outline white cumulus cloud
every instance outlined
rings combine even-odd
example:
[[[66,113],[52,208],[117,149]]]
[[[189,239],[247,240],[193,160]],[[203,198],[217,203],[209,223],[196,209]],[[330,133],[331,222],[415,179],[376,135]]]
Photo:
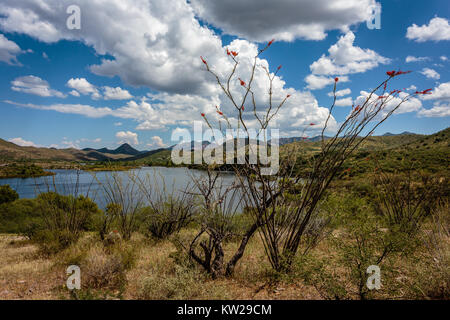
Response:
[[[339,99],[336,100],[335,105],[338,106],[343,107],[352,106],[353,104],[353,99],[350,97],[347,98]]]
[[[119,87],[115,87],[104,86],[103,89],[103,95],[105,100],[125,100],[132,99],[133,97],[128,91]]]
[[[428,78],[430,79],[439,80],[440,78],[440,74],[433,69],[428,68],[424,68],[420,73],[424,75]]]
[[[311,64],[310,68],[312,73],[316,75],[345,75],[365,72],[376,67],[380,64],[386,64],[390,62],[390,59],[381,56],[371,49],[363,49],[354,45],[355,37],[353,32],[350,31],[343,36],[341,36],[337,43],[331,46],[328,51],[329,55],[324,55],[318,60]]]
[[[425,100],[445,100],[450,101],[450,82],[446,82],[441,84],[432,90],[432,94],[423,96],[424,101]]]
[[[428,61],[431,59],[428,57],[419,57],[411,56],[407,56],[405,60],[406,63],[417,62],[421,62]]]
[[[307,82],[307,88],[311,90],[316,90],[325,88],[327,86],[335,83],[335,79],[334,77],[324,76],[320,76],[312,74],[308,75],[305,79],[306,84]],[[348,82],[349,80],[347,76],[340,76],[339,78],[339,82]]]
[[[419,117],[445,117],[450,116],[450,103],[435,103],[431,109],[426,109],[424,108],[419,111],[418,114]]]
[[[422,109],[422,103],[419,99],[414,97],[410,97],[409,99],[402,103],[394,113],[395,114],[401,114],[413,112],[416,112]],[[378,115],[378,118],[383,118],[396,107],[400,104],[402,100],[406,98],[409,94],[402,92],[396,97],[389,97],[385,103],[383,108]],[[370,96],[370,92],[362,91],[354,103],[356,105],[363,105]],[[377,94],[373,93],[370,99],[370,103],[375,103],[380,100]]]
[[[211,1],[207,0],[190,0],[200,18],[230,34],[239,36],[252,41],[267,41],[273,38],[280,40],[291,41],[297,39],[320,40],[325,39],[327,30],[349,30],[349,26],[373,19],[373,10],[376,5],[376,0],[317,0],[313,1],[307,0],[279,0],[275,1],[263,0],[248,0],[244,1],[232,0]]]
[[[351,89],[347,88],[346,89],[338,90],[335,92],[336,97],[341,97],[351,94]],[[334,93],[333,92],[329,92],[328,95],[329,97],[333,97],[334,95]]]
[[[8,140],[8,141],[20,146],[26,146],[39,147],[36,144],[31,141],[24,140],[23,138],[19,137],[15,138],[13,138]]]
[[[36,76],[30,75],[27,76],[19,77],[12,81],[11,82],[12,85],[11,89],[15,91],[20,92],[37,95],[43,97],[58,97],[62,98],[66,97],[66,95],[56,90],[51,89],[48,82]]]
[[[436,17],[431,19],[428,25],[424,25],[420,26],[414,24],[407,29],[407,33],[406,37],[409,39],[414,40],[418,42],[433,41],[450,40],[450,28],[449,21],[444,18]]]
[[[67,87],[74,89],[71,94],[75,96],[79,96],[79,92],[80,93],[84,95],[91,95],[92,98],[98,100],[101,96],[98,90],[94,85],[90,83],[84,78],[71,78],[67,83]]]
[[[148,144],[146,146],[153,147],[163,148],[167,146],[163,141],[161,137],[157,136],[153,136],[152,138],[152,142]]]
[[[0,61],[2,61],[8,64],[13,65],[20,65],[20,64],[17,59],[17,55],[21,54],[23,52],[19,46],[14,42],[10,40],[9,40],[2,34],[0,34]]]
[[[118,143],[120,144],[127,143],[135,145],[139,144],[138,139],[138,134],[130,131],[121,131],[116,133],[116,138],[118,139]]]

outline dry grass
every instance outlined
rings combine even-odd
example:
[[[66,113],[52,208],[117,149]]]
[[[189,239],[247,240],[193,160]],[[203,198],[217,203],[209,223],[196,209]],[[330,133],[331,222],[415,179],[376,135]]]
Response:
[[[22,237],[10,235],[0,235],[0,299],[52,299],[56,298],[54,292],[55,286],[63,282],[63,274],[56,269],[52,260],[38,255],[38,248],[30,243]]]
[[[168,240],[153,242],[135,233],[127,246],[136,249],[137,258],[132,268],[125,272],[126,285],[120,297],[126,299],[316,299],[320,298],[314,288],[299,283],[273,284],[269,274],[270,268],[266,260],[260,240],[256,237],[251,241],[243,258],[237,267],[235,277],[216,280],[212,280],[200,269],[195,266],[179,266],[172,257],[177,251],[174,244]],[[23,238],[12,235],[0,235],[0,250],[2,257],[0,264],[0,299],[58,299],[71,297],[64,288],[66,279],[65,270],[70,264],[79,264],[82,271],[82,285],[91,289],[112,290],[112,294],[117,294],[116,275],[122,270],[116,255],[110,253],[93,235],[87,235],[77,243],[59,254],[49,258],[38,255],[38,248]],[[236,247],[235,243],[229,243],[227,248]],[[188,229],[181,233],[192,233]]]
[[[82,275],[82,293],[78,297],[88,299],[226,299],[253,299],[257,300],[268,299],[323,299],[318,290],[312,285],[308,285],[299,277],[294,275],[282,276],[273,273],[267,261],[261,241],[257,235],[251,240],[243,257],[238,264],[233,277],[213,280],[196,266],[180,259],[175,245],[170,240],[152,241],[139,234],[135,233],[129,241],[106,247],[94,234],[87,234],[75,244],[57,255],[47,258],[39,255],[37,247],[29,243],[26,239],[12,235],[0,235],[0,299],[65,299],[72,298],[65,286],[66,278],[65,269],[72,264],[80,265]],[[406,270],[398,275],[397,284],[411,285],[411,279],[415,274],[416,265],[410,262],[400,261],[398,266]],[[316,258],[331,259],[335,254],[325,240],[313,251]],[[421,298],[420,293],[401,290],[397,298]],[[194,230],[181,230],[180,238],[192,236]],[[237,243],[228,243],[225,248],[227,252],[233,252]],[[340,278],[344,273],[337,269]],[[441,276],[434,273],[435,278]]]

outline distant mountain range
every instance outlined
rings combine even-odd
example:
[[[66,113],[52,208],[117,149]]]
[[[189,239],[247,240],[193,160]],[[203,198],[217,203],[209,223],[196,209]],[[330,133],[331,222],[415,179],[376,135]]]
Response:
[[[105,161],[126,159],[131,156],[135,156],[142,153],[127,144],[125,144],[114,150],[110,150],[106,148],[99,149],[87,148],[80,150],[73,148],[62,149],[38,147],[26,146],[20,146],[6,140],[0,139],[0,160],[19,160],[23,159],[38,160],[44,160],[81,161],[96,161],[94,160]]]
[[[113,150],[111,150],[107,148],[96,149],[90,148],[85,148],[81,150],[86,151],[96,151],[105,154],[111,154],[116,155],[121,154],[134,156],[140,154],[140,153],[144,153],[147,151],[139,151],[135,149],[127,143],[125,143]]]
[[[383,136],[390,136],[405,135],[418,135],[415,133],[413,133],[406,131],[403,132],[398,134],[395,134],[388,132],[382,135]]]
[[[297,137],[283,138],[279,138],[279,145],[283,145],[295,142],[302,141],[306,141],[315,142],[320,141],[322,137],[320,136],[314,136],[316,137],[309,138]],[[324,136],[324,140],[327,140],[331,138],[332,137],[326,136]]]
[[[17,160],[26,159],[43,161],[48,160],[75,161],[112,161],[116,160],[135,161],[143,162],[149,159],[166,162],[170,157],[170,153],[174,146],[148,151],[141,151],[137,150],[130,145],[126,143],[113,150],[106,148],[97,149],[91,148],[85,148],[81,150],[73,148],[62,149],[20,146],[8,141],[0,139],[0,165],[2,160]],[[364,144],[366,148],[377,149],[398,146],[420,140],[427,136],[413,133],[406,131],[398,134],[386,133],[380,136],[369,137]],[[311,142],[311,148],[316,148],[316,142],[320,141],[321,136],[316,136],[311,138],[293,137],[279,139],[279,145],[281,146],[300,141]],[[192,152],[195,150],[195,143],[192,141],[186,143]],[[201,141],[201,149],[211,144],[207,141]],[[450,130],[448,128],[442,131],[446,133]],[[428,136],[431,139],[438,134]],[[324,136],[324,139],[330,139],[330,136]],[[247,138],[245,144],[249,144]]]

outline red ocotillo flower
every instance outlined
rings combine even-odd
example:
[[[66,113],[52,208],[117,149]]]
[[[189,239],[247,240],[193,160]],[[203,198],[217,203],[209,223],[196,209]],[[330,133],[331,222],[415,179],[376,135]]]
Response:
[[[336,82],[340,81],[339,80],[339,78],[337,77],[333,80]]]
[[[414,93],[419,94],[432,94],[431,90],[433,89],[427,89],[423,91],[417,91]]]
[[[386,72],[387,75],[391,77],[397,76],[399,75],[411,73],[411,71],[393,71],[395,70]]]
[[[205,59],[201,56],[200,57],[201,59],[204,64],[207,65],[207,63]]]
[[[313,126],[315,125],[315,123],[311,123],[308,125]]]
[[[205,117],[205,113],[201,113],[201,116],[204,117]]]
[[[231,53],[235,58],[238,54],[239,53],[235,51],[231,51]]]
[[[282,67],[282,65],[279,65],[277,69],[277,71],[281,69]]]
[[[241,86],[244,86],[245,88],[246,84],[240,77],[239,79]]]
[[[218,110],[217,112],[218,114],[223,116],[223,112],[222,112]]]
[[[242,111],[245,111],[245,107],[243,106],[241,107]]]
[[[292,96],[289,94],[285,97],[288,98]]]
[[[411,71],[399,71],[395,73],[396,77],[398,75],[407,74],[411,73]]]
[[[272,39],[272,40],[268,42],[268,46],[272,46],[271,45],[275,40],[276,39]]]
[[[226,51],[227,55],[230,55],[231,53],[228,48]]]

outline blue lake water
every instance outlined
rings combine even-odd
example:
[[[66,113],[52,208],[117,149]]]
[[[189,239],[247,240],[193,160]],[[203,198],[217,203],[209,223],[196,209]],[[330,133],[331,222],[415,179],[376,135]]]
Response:
[[[198,179],[206,178],[207,174],[203,171],[184,168],[148,167],[144,167],[127,171],[109,172],[92,172],[72,170],[48,170],[55,173],[55,176],[50,176],[34,178],[24,178],[0,179],[0,185],[9,185],[18,192],[20,198],[34,198],[39,194],[44,192],[53,191],[66,195],[84,195],[89,197],[95,201],[101,208],[105,207],[107,203],[111,202],[108,193],[112,190],[106,186],[112,186],[113,189],[118,189],[120,185],[114,182],[119,180],[121,188],[125,189],[124,193],[128,194],[132,193],[138,198],[143,195],[142,188],[138,187],[135,181],[139,180],[153,190],[157,188],[161,191],[159,195],[163,193],[167,195],[172,194],[178,194],[184,192],[198,193],[198,190],[193,181],[193,178]],[[222,185],[230,185],[235,181],[235,176],[231,173],[221,173],[220,178]]]

